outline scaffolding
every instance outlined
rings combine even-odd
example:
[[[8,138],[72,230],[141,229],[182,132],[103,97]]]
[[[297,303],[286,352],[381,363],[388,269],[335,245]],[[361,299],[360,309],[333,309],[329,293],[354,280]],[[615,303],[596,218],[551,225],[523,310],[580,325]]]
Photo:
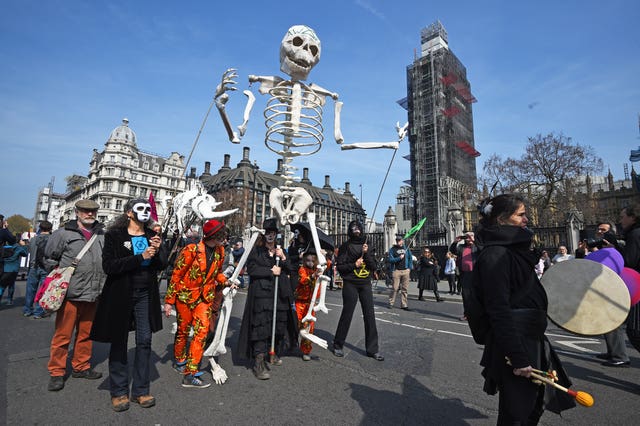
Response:
[[[409,120],[409,134],[411,173],[411,185],[413,189],[414,221],[426,216],[427,221],[421,236],[446,229],[448,208],[454,205],[462,206],[469,194],[477,185],[475,158],[480,155],[474,145],[472,104],[476,102],[467,79],[466,69],[448,47],[448,36],[442,24],[438,21],[421,30],[422,55],[407,67],[407,105]]]

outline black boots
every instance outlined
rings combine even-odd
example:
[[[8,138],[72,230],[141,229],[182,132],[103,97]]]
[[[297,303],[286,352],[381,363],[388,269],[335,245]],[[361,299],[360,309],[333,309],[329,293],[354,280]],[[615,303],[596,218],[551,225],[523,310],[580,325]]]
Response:
[[[442,302],[445,300],[443,299],[439,296],[439,292],[438,290],[434,290],[434,294],[436,298],[436,301],[438,302]]]
[[[256,355],[253,370],[255,377],[260,380],[266,380],[270,379],[270,375],[268,371],[264,357],[264,354]]]

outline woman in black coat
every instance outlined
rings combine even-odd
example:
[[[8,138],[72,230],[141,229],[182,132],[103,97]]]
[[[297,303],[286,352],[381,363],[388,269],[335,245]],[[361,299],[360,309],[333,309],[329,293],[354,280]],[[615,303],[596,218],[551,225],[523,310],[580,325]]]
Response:
[[[484,201],[479,208],[481,217],[480,224],[475,235],[481,250],[475,263],[473,289],[484,306],[491,328],[486,340],[481,363],[485,380],[484,391],[492,395],[499,391],[499,404],[498,425],[537,424],[545,408],[555,412],[575,406],[575,402],[567,394],[556,392],[554,388],[541,386],[532,382],[529,378],[534,368],[546,371],[551,368],[557,370],[560,384],[569,387],[570,383],[558,359],[544,334],[546,326],[547,296],[533,268],[540,258],[539,253],[531,249],[533,234],[527,227],[528,222],[524,200],[519,196],[504,194]]]
[[[418,300],[423,300],[423,290],[432,290],[438,303],[444,301],[439,295],[438,289],[439,273],[439,266],[437,260],[429,248],[425,248],[418,262],[418,282],[419,296]]]
[[[103,268],[108,277],[100,297],[91,333],[91,340],[111,343],[109,357],[110,391],[112,399],[112,408],[116,411],[123,411],[129,408],[129,370],[127,356],[127,343],[129,331],[136,330],[136,344],[131,393],[131,400],[146,408],[155,405],[155,398],[149,393],[150,381],[151,334],[162,329],[162,317],[157,274],[167,266],[167,253],[161,242],[160,236],[149,228],[150,205],[145,199],[136,199],[128,202],[125,208],[125,214],[117,219],[105,235],[103,254]]]

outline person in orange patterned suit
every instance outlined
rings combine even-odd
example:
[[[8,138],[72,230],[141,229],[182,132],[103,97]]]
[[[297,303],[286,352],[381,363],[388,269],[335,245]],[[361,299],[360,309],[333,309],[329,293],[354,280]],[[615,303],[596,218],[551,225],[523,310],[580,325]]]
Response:
[[[217,285],[224,285],[228,280],[223,274],[222,267],[225,256],[224,245],[226,230],[224,222],[213,219],[206,222],[203,226],[203,239],[199,243],[189,244],[181,252],[176,261],[171,279],[166,293],[164,309],[165,315],[169,316],[174,305],[177,316],[177,330],[174,343],[175,370],[184,375],[182,382],[182,387],[203,388],[209,387],[211,383],[206,381],[199,367],[209,326],[213,301]],[[193,335],[187,354],[187,342],[191,326],[193,329]]]
[[[299,268],[298,273],[299,279],[295,294],[296,296],[296,301],[295,303],[299,329],[303,329],[306,325],[302,321],[309,311],[315,283],[319,275],[317,267],[318,263],[315,250],[309,248],[303,257],[303,265]],[[303,353],[302,358],[305,362],[311,360],[310,354],[312,349],[312,342],[306,339],[301,339],[300,344],[301,353]],[[309,333],[313,333],[315,324],[314,320],[309,323]],[[319,287],[315,298],[319,297],[320,289]]]

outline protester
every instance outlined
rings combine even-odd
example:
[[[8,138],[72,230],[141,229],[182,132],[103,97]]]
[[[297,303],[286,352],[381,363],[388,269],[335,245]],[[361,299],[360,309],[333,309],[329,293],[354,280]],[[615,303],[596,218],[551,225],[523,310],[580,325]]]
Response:
[[[544,334],[546,327],[547,296],[534,271],[534,266],[539,260],[540,255],[531,249],[533,234],[527,227],[528,222],[524,200],[519,196],[504,194],[483,201],[479,208],[481,217],[476,235],[478,244],[482,248],[475,264],[476,273],[472,288],[484,307],[491,328],[486,339],[481,364],[484,368],[482,374],[485,379],[484,390],[492,396],[499,391],[498,425],[537,424],[543,412],[545,404],[557,411],[575,406],[573,399],[565,393],[559,393],[553,388],[534,383],[529,378],[534,368],[544,371],[557,370],[560,384],[566,387],[570,385],[559,361]]]
[[[444,274],[447,279],[449,286],[449,294],[453,296],[456,292],[456,270],[455,255],[449,251],[446,254],[446,261],[445,265]]]
[[[28,317],[32,315],[34,319],[40,319],[47,315],[47,314],[37,302],[34,309],[35,296],[47,275],[54,266],[52,262],[47,260],[45,256],[45,249],[52,230],[53,225],[47,221],[42,221],[39,225],[39,234],[32,238],[29,243],[29,271],[27,277],[25,296],[25,303],[23,309],[23,316]]]
[[[13,299],[15,291],[15,282],[17,278],[20,266],[21,257],[26,257],[28,254],[26,244],[23,240],[17,239],[18,243],[11,245],[6,245],[2,247],[7,255],[10,251],[10,255],[4,257],[2,269],[0,276],[0,302],[6,290],[7,296],[7,305],[13,305]]]
[[[462,322],[467,320],[467,312],[465,299],[469,297],[468,293],[472,282],[474,265],[476,260],[478,249],[475,243],[475,236],[474,232],[467,232],[462,236],[458,236],[448,249],[456,255],[459,276],[458,279],[458,294],[462,294],[463,306],[463,316],[459,318]]]
[[[211,383],[206,380],[199,368],[208,332],[212,306],[215,296],[216,286],[228,282],[222,270],[225,255],[224,244],[226,231],[224,222],[212,219],[203,224],[203,236],[200,242],[190,244],[183,248],[175,264],[165,298],[164,312],[167,317],[171,314],[174,305],[177,317],[177,328],[174,345],[175,370],[183,375],[181,386],[192,388],[208,388]],[[193,328],[193,335],[187,352],[187,343],[191,328]]]
[[[269,218],[264,221],[263,226],[265,233],[263,241],[255,245],[248,257],[246,267],[250,280],[238,341],[238,356],[242,359],[254,359],[253,372],[256,378],[260,380],[271,379],[266,362],[270,361],[273,365],[282,365],[281,357],[285,350],[285,346],[293,347],[297,346],[297,321],[290,306],[294,301],[288,276],[290,268],[287,256],[280,245],[276,218]],[[274,304],[276,305],[275,326],[273,326],[274,312]],[[274,346],[270,347],[273,338]],[[275,353],[269,353],[272,348]]]
[[[344,357],[343,347],[348,334],[355,308],[359,299],[362,310],[365,332],[365,343],[366,355],[378,361],[384,361],[384,357],[379,351],[377,327],[376,327],[371,280],[371,275],[376,267],[376,262],[369,248],[362,223],[356,220],[349,223],[348,228],[349,239],[339,247],[336,262],[338,271],[343,279],[342,295],[343,307],[333,341],[333,352],[336,357]]]
[[[117,218],[106,234],[102,256],[104,271],[108,276],[99,301],[90,337],[95,341],[111,343],[109,355],[109,383],[112,406],[113,410],[119,412],[127,410],[131,401],[145,408],[155,406],[155,398],[150,395],[150,378],[152,333],[162,330],[162,316],[159,291],[158,274],[167,266],[167,253],[162,243],[160,235],[150,227],[150,218],[151,206],[146,199],[135,199],[127,202],[124,209],[124,214]],[[135,331],[135,348],[132,375],[129,370],[127,342],[132,323]]]
[[[78,254],[94,235],[95,240],[77,265],[69,283],[65,300],[56,314],[54,334],[51,343],[50,357],[48,367],[50,378],[48,390],[58,391],[64,388],[64,378],[71,339],[75,329],[72,364],[74,378],[99,379],[103,375],[91,368],[92,342],[89,337],[96,310],[97,301],[106,278],[102,266],[102,248],[104,244],[104,236],[103,225],[95,219],[100,205],[93,200],[83,199],[75,203],[76,220],[70,220],[61,228],[55,231],[49,238],[45,251],[45,256],[57,262],[61,268],[71,266]]]
[[[425,248],[418,262],[418,283],[419,295],[418,300],[424,300],[423,295],[424,290],[433,290],[437,302],[442,302],[445,300],[440,297],[438,289],[439,273],[439,267],[438,262],[429,248]]]
[[[392,266],[393,286],[389,299],[389,308],[393,308],[397,294],[400,293],[401,297],[401,309],[409,311],[408,302],[408,288],[410,280],[410,275],[413,268],[413,256],[409,248],[404,248],[404,239],[400,236],[396,236],[396,243],[389,251],[389,261]]]
[[[301,321],[308,313],[311,308],[310,303],[313,297],[313,291],[317,280],[319,276],[318,264],[318,260],[314,249],[309,249],[303,256],[303,264],[298,271],[298,285],[295,292],[296,300],[295,304],[299,330],[309,325],[309,334],[313,334],[315,326],[315,321],[309,321],[308,324]],[[302,358],[305,362],[311,360],[310,354],[312,349],[312,343],[307,339],[301,339],[300,344],[300,349],[302,353]],[[315,296],[319,298],[320,288],[318,288]],[[311,315],[315,316],[312,311]]]

